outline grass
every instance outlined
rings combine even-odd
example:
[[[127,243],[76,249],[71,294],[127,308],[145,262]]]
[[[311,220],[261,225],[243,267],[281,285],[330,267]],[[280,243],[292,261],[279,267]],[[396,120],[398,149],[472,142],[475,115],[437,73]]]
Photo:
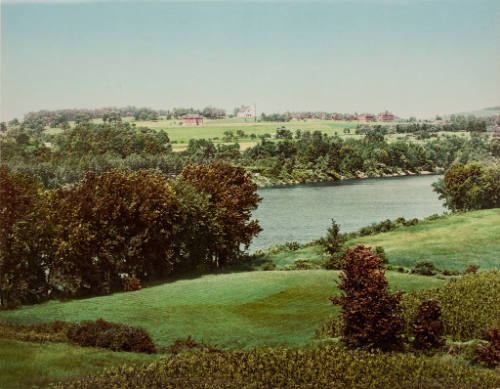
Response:
[[[437,268],[463,271],[471,264],[480,265],[482,270],[500,268],[500,209],[493,209],[445,215],[436,220],[429,220],[421,222],[417,225],[408,227],[402,227],[394,231],[361,237],[349,241],[345,244],[350,247],[360,243],[373,247],[382,245],[391,264],[411,268],[417,263],[423,261],[432,261]],[[305,246],[295,251],[284,250],[277,253],[267,254],[264,259],[275,263],[278,268],[293,264],[294,260],[298,258],[306,258],[313,263],[322,263],[325,258],[319,245]]]
[[[350,247],[360,242],[370,246],[383,246],[391,264],[410,267],[421,261],[432,261],[436,267],[446,269],[463,271],[471,264],[480,265],[481,269],[498,269],[500,265],[500,209],[491,209],[458,214],[445,215],[434,221],[425,221],[415,226],[400,228],[394,231],[358,238],[347,243]]]
[[[65,302],[52,301],[41,305],[25,306],[19,309],[0,313],[0,320],[28,324],[57,320],[73,321],[94,320],[100,317],[106,320],[145,327],[159,346],[169,346],[175,339],[192,335],[194,339],[231,348],[246,348],[254,346],[301,346],[311,342],[316,328],[320,326],[335,310],[327,298],[336,292],[335,282],[339,272],[321,270],[285,271],[251,272],[204,276],[196,279],[178,281],[144,289],[139,291]],[[441,286],[446,281],[435,278],[389,272],[388,277],[394,289],[411,291],[416,289]]]
[[[132,365],[145,362],[151,362],[159,359],[159,355],[152,355],[133,353],[119,353],[58,343],[49,343],[45,344],[19,341],[10,339],[0,339],[0,388],[4,389],[11,388],[26,388],[34,386],[45,386],[49,381],[66,379],[72,377],[98,373],[107,368],[127,363]]]

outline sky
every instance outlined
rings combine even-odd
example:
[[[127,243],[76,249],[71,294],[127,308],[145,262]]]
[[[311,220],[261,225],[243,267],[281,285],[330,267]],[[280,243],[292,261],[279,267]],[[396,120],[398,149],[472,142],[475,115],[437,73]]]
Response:
[[[232,111],[237,106],[256,103],[258,112],[278,112],[308,110],[335,112],[379,112],[387,109],[402,117],[427,117],[500,105],[500,0],[390,0],[254,1],[233,0],[221,1],[79,1],[3,0],[1,7],[1,120],[9,120],[34,110],[68,108],[90,108],[132,105],[164,109],[213,105]]]

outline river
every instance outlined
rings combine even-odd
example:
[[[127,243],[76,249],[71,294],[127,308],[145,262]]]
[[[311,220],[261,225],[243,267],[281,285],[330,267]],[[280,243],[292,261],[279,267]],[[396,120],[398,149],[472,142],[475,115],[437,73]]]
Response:
[[[335,183],[307,184],[259,189],[258,193],[263,199],[258,208],[252,215],[258,220],[263,230],[250,246],[250,252],[268,247],[273,244],[295,241],[305,243],[323,236],[331,223],[331,218],[335,219],[343,232],[355,231],[364,226],[387,219],[394,219],[400,216],[407,218],[421,218],[437,213],[442,213],[445,209],[431,185],[442,176],[429,175],[427,176],[413,176],[348,180]]]

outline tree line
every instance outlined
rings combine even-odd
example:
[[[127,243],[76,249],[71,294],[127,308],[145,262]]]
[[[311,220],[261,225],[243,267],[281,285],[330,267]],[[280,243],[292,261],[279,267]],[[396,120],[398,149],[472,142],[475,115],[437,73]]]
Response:
[[[467,163],[471,161],[496,161],[500,154],[500,139],[491,140],[478,134],[469,138],[452,135],[448,135],[417,142],[407,139],[387,141],[385,132],[374,126],[362,139],[326,135],[319,131],[312,132],[297,130],[293,132],[285,128],[277,129],[275,141],[262,136],[256,145],[241,152],[238,143],[231,145],[215,144],[209,139],[191,139],[186,150],[181,152],[172,152],[167,133],[136,126],[127,122],[108,121],[104,123],[81,122],[57,135],[46,134],[43,126],[28,124],[11,128],[1,137],[2,163],[12,170],[39,178],[44,188],[53,188],[82,180],[87,170],[99,174],[114,169],[135,171],[146,169],[162,173],[167,176],[176,176],[189,164],[208,164],[219,161],[247,167],[253,173],[272,179],[289,182],[317,180],[334,180],[342,177],[354,177],[361,173],[371,176],[397,173],[401,171],[417,172],[448,168],[454,162]]]

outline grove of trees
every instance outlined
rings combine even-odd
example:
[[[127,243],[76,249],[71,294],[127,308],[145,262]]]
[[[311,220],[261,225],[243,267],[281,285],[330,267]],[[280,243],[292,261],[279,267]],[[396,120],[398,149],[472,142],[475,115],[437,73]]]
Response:
[[[163,278],[174,273],[219,267],[237,258],[241,250],[240,245],[248,245],[260,230],[258,223],[251,220],[251,211],[256,208],[260,200],[250,176],[244,169],[220,163],[207,166],[195,165],[186,167],[177,179],[169,179],[164,174],[147,171],[110,170],[100,175],[93,172],[87,173],[81,182],[51,190],[45,191],[37,180],[20,173],[13,173],[3,166],[0,170],[0,294],[2,307],[14,304],[39,302],[54,296],[80,296],[107,293],[121,289],[124,278],[135,277],[144,280]]]

